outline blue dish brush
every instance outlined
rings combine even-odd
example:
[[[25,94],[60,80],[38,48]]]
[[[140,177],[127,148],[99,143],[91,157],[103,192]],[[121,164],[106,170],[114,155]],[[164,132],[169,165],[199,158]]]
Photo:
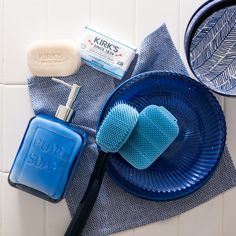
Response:
[[[179,128],[177,124],[177,120],[168,110],[161,106],[150,105],[143,109],[139,116],[138,122],[136,126],[130,136],[128,140],[122,147],[119,151],[120,155],[129,163],[134,167],[138,169],[145,169],[149,167],[170,145],[175,139],[178,135],[179,131]]]
[[[81,235],[83,230],[85,226],[98,195],[103,179],[106,167],[107,159],[109,153],[117,152],[123,145],[127,140],[132,132],[137,123],[139,115],[138,111],[134,108],[126,104],[122,103],[118,103],[113,107],[112,107],[104,119],[97,133],[96,140],[97,143],[100,148],[100,151],[86,191],[66,232],[64,236],[70,236]]]

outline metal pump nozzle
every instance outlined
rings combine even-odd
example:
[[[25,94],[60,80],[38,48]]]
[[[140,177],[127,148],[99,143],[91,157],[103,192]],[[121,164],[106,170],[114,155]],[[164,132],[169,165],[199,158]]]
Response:
[[[73,103],[75,100],[81,87],[79,85],[75,84],[71,85],[61,80],[56,78],[52,78],[52,80],[58,83],[59,83],[63,84],[71,89],[67,102],[65,106],[60,104],[55,115],[58,119],[65,120],[63,121],[69,122],[72,116],[74,111],[73,110],[71,107],[72,107]]]

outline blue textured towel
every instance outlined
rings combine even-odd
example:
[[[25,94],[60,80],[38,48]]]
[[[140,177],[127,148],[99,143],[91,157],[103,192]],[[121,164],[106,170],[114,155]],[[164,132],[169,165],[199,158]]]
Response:
[[[131,76],[143,72],[155,70],[175,72],[183,74],[188,74],[171,39],[165,25],[163,25],[157,30],[145,38],[141,46],[140,53],[136,57],[127,74],[124,80],[119,81],[88,66],[83,65],[78,72],[74,75],[62,78],[67,82],[72,83],[77,83],[82,86],[80,93],[74,107],[76,114],[72,121],[73,125],[84,128],[90,135],[89,141],[77,172],[66,195],[66,200],[71,213],[73,215],[84,193],[97,156],[97,148],[95,142],[95,131],[97,119],[100,111],[108,96],[114,89],[119,84]],[[151,223],[159,220],[163,220],[182,213],[199,205],[214,197],[220,193],[236,185],[236,171],[226,147],[223,157],[215,172],[206,185],[194,193],[188,196],[174,201],[164,202],[152,202],[138,198],[126,192],[119,187],[106,174],[97,201],[85,228],[84,235],[94,236],[99,235],[104,235]],[[41,113],[54,115],[59,104],[65,104],[69,91],[65,86],[53,82],[47,78],[39,78],[35,77],[28,80],[30,93],[32,97],[33,107],[36,114]]]

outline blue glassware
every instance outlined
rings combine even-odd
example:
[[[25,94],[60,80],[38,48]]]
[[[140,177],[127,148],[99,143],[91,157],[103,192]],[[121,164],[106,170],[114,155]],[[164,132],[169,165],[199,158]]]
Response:
[[[115,90],[108,100],[102,111],[99,121],[99,125],[111,107],[118,102],[126,102],[140,111],[147,106],[152,104],[165,107],[177,119],[179,128],[179,134],[175,140],[159,158],[148,168],[144,170],[135,169],[118,154],[112,154],[108,161],[107,170],[112,179],[120,186],[127,191],[142,198],[150,200],[170,200],[185,196],[200,188],[210,177],[218,163],[224,149],[226,137],[226,126],[224,116],[221,107],[213,95],[204,86],[188,77],[181,75],[171,73],[159,72],[149,72],[134,77],[124,83]]]
[[[236,4],[235,0],[214,0],[212,1],[208,1],[201,6],[193,15],[187,27],[185,35],[185,50],[188,62],[191,69],[199,81],[215,92],[223,95],[234,96],[236,95],[236,45]]]
[[[37,196],[52,202],[57,202],[62,199],[70,179],[79,163],[80,157],[86,143],[87,135],[83,130],[71,127],[68,122],[69,122],[74,111],[70,108],[80,88],[74,84],[66,106],[60,105],[56,114],[56,117],[52,117],[40,114],[30,120],[23,139],[10,172],[9,177],[9,183],[13,186]]]

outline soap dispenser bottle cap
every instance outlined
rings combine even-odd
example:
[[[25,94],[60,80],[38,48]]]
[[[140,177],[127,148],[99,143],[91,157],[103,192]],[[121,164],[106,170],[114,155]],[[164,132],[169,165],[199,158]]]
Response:
[[[72,108],[72,106],[76,98],[81,87],[79,85],[75,84],[71,85],[61,80],[56,78],[52,78],[53,81],[63,84],[71,89],[66,105],[59,105],[59,106],[55,115],[55,117],[64,121],[68,122],[70,121],[74,111]]]

